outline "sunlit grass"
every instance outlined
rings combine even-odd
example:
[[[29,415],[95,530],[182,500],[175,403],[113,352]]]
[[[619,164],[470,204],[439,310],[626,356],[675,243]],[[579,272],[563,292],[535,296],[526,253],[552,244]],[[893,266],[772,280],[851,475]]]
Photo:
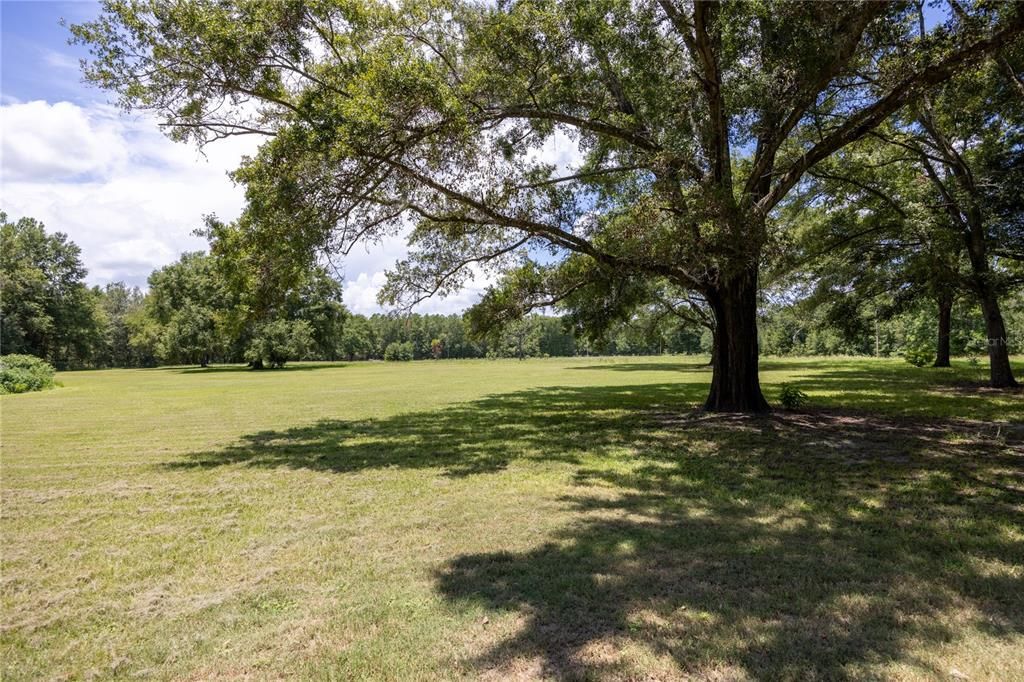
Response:
[[[795,383],[811,397],[807,411],[758,419],[697,413],[710,373],[696,358],[571,359],[298,365],[285,371],[251,372],[228,367],[62,373],[57,391],[3,397],[2,643],[3,679],[145,677],[171,679],[268,678],[449,679],[455,677],[723,678],[936,678],[956,671],[973,679],[1011,679],[1024,668],[1024,498],[1022,436],[1024,394],[981,389],[986,368],[961,362],[952,370],[917,369],[895,359],[765,359],[762,383],[771,401],[783,382]]]

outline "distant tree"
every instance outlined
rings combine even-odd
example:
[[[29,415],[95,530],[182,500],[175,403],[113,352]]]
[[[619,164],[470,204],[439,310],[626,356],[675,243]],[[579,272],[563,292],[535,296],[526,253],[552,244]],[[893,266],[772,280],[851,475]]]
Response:
[[[305,320],[290,320],[278,319],[264,323],[257,328],[247,348],[245,357],[254,367],[261,368],[267,367],[274,368],[281,368],[290,360],[305,359],[315,347],[314,330],[311,324]]]
[[[521,360],[530,357],[540,356],[540,343],[542,335],[542,326],[537,315],[528,315],[505,325],[492,336],[492,341],[489,347],[489,354],[498,357],[513,357]]]
[[[103,343],[101,351],[97,355],[97,364],[108,366],[129,367],[146,364],[133,347],[132,338],[132,316],[140,312],[144,304],[145,296],[138,287],[128,287],[124,282],[112,282],[101,289],[96,287],[93,294],[99,299],[99,306],[103,314]]]
[[[81,250],[62,233],[47,234],[42,223],[28,217],[9,223],[6,213],[0,212],[0,289],[2,296],[0,349],[5,353],[24,353],[46,359],[59,368],[88,363],[102,341],[101,317],[97,307],[97,299],[84,283],[86,271],[81,261]]]
[[[971,269],[966,283],[981,305],[986,328],[991,387],[1016,387],[1009,358],[1009,340],[999,300],[1021,282],[1005,261],[1024,262],[1024,96],[1016,73],[1024,69],[1024,48],[1014,45],[1014,49],[997,55],[968,74],[962,74],[926,98],[911,112],[916,115],[891,142],[915,151],[920,166],[942,200],[936,204],[944,210],[955,235],[961,239]],[[975,19],[964,17],[965,24]]]
[[[184,253],[178,261],[155,271],[149,277],[150,294],[147,306],[153,318],[161,327],[158,354],[164,362],[185,362],[206,366],[214,356],[223,351],[233,337],[225,326],[225,321],[234,307],[234,303],[212,257],[200,252]]]
[[[373,344],[371,331],[368,321],[364,316],[356,315],[348,318],[344,323],[339,344],[339,352],[341,356],[349,360],[364,359],[371,357],[373,353]]]
[[[905,150],[877,139],[890,131],[883,126],[876,137],[859,142],[811,172],[813,180],[806,184],[804,199],[812,205],[791,218],[801,223],[793,238],[798,247],[790,252],[800,263],[790,267],[796,274],[781,286],[793,286],[793,279],[806,283],[810,290],[803,309],[823,308],[824,318],[805,314],[804,325],[819,323],[838,329],[849,338],[863,334],[868,326],[920,307],[921,300],[933,304],[933,333],[913,341],[916,351],[925,345],[936,366],[949,367],[952,311],[955,300],[964,292],[968,276],[963,244],[944,211],[936,209],[943,201]]]
[[[438,338],[434,338],[431,342],[431,357],[434,359],[440,359],[443,357],[445,346],[443,340]]]
[[[338,280],[330,276],[326,269],[321,267],[314,267],[306,271],[295,286],[287,295],[279,314],[289,320],[304,321],[309,324],[313,341],[312,352],[320,359],[334,360],[337,356],[339,341],[349,314],[342,301],[342,286]]]
[[[129,341],[133,359],[137,366],[147,367],[157,365],[161,358],[161,343],[162,327],[151,313],[152,308],[149,304],[149,295],[147,295],[138,309],[132,311],[125,316],[125,321],[129,334]]]
[[[921,295],[934,300],[937,308],[936,366],[949,366],[952,308],[958,295],[971,294],[982,307],[992,387],[1016,386],[1009,360],[1009,340],[999,301],[1024,282],[1021,266],[1024,262],[1024,92],[1018,74],[1024,67],[1024,46],[1020,40],[1007,44],[977,65],[924,94],[890,122],[810,171],[814,193],[828,208],[828,218],[803,237],[821,257],[815,267],[820,274],[818,295],[832,291],[838,324],[859,320],[853,312],[858,300],[890,315],[899,313]],[[953,0],[954,29],[971,30],[979,21]],[[924,18],[917,6],[922,35]],[[829,255],[829,244],[841,247]]]
[[[537,319],[540,326],[539,350],[542,355],[553,356],[573,356],[576,352],[576,343],[572,332],[561,317],[545,317]]]
[[[239,223],[225,223],[209,215],[202,233],[209,239],[214,263],[232,301],[232,308],[223,320],[228,333],[244,345],[263,325],[276,320],[304,320],[309,323],[314,341],[313,352],[319,359],[336,359],[344,322],[349,314],[342,302],[341,283],[311,257],[294,255],[286,243],[271,249],[253,241]]]

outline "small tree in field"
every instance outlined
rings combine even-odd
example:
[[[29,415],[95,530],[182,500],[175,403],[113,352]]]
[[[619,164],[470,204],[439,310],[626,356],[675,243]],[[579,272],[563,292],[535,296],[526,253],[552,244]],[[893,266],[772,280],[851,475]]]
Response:
[[[441,339],[435,338],[431,340],[431,355],[433,359],[439,359],[443,356],[444,350],[444,343]]]

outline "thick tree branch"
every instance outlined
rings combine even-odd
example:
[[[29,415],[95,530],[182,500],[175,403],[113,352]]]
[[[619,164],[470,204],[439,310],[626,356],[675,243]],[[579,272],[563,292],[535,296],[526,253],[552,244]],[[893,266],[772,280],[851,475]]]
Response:
[[[696,0],[694,4],[694,29],[696,53],[702,68],[703,76],[701,80],[708,102],[710,118],[709,155],[712,161],[712,171],[714,180],[724,187],[731,187],[731,159],[729,141],[729,127],[722,90],[722,81],[718,58],[721,47],[719,34],[708,25],[714,23],[717,6],[708,0]]]
[[[794,161],[774,185],[767,195],[758,202],[756,209],[765,216],[796,184],[808,169],[837,151],[867,134],[882,123],[888,116],[904,106],[924,89],[947,80],[961,67],[981,54],[991,53],[1024,32],[1024,11],[1015,11],[1007,24],[991,36],[960,47],[941,60],[904,79],[890,90],[886,95],[864,108]]]
[[[785,118],[764,137],[763,141],[759,139],[751,172],[744,189],[745,195],[758,200],[770,189],[771,176],[779,148],[817,99],[848,62],[862,40],[864,32],[869,24],[888,9],[888,3],[879,2],[857,3],[839,24],[839,29],[832,37],[831,58],[801,89],[801,93]]]

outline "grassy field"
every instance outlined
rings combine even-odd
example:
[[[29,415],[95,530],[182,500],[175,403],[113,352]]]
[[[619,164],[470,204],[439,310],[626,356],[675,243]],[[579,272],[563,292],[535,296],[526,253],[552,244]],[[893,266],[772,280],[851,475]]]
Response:
[[[899,360],[809,359],[766,360],[762,380],[771,401],[784,381],[796,382],[812,399],[807,411],[760,418],[704,415],[694,411],[706,392],[710,372],[693,358],[567,359],[304,365],[260,373],[226,367],[61,373],[62,389],[2,399],[2,679],[515,679],[1023,679],[1024,666],[1024,394],[979,389],[986,368],[916,369]]]

